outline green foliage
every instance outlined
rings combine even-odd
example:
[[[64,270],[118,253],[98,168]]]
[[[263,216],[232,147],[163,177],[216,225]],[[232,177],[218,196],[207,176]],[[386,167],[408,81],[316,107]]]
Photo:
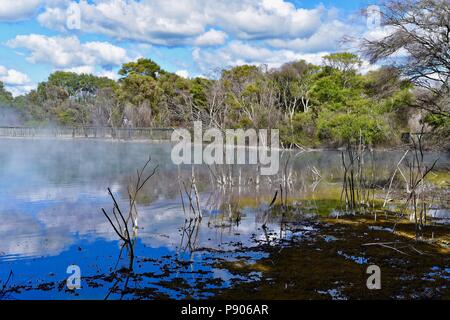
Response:
[[[299,112],[294,115],[291,126],[287,125],[281,126],[280,131],[280,137],[282,141],[286,146],[291,144],[305,146],[316,147],[320,145],[319,138],[316,131],[316,123],[312,112]]]
[[[345,52],[341,53],[336,53],[324,56],[323,58],[326,66],[331,68],[336,69],[342,72],[356,71],[356,69],[362,65],[361,59],[356,55],[352,53]]]
[[[358,56],[350,53],[336,53],[324,57],[324,66],[316,66],[300,60],[287,63],[274,70],[248,65],[238,66],[222,71],[217,80],[200,78],[186,79],[161,69],[153,60],[143,58],[123,65],[119,72],[121,78],[118,82],[93,75],[59,71],[50,75],[47,81],[39,84],[37,88],[26,95],[14,98],[0,82],[0,104],[12,106],[22,114],[26,123],[37,123],[54,122],[58,124],[72,126],[100,125],[113,126],[190,126],[194,120],[200,119],[206,123],[224,128],[279,128],[283,143],[310,146],[330,145],[337,146],[356,141],[362,137],[367,143],[375,145],[395,143],[407,128],[410,107],[415,101],[411,83],[401,79],[400,74],[395,68],[381,68],[363,75],[356,72],[362,63]],[[434,128],[449,128],[448,120],[429,116],[425,121]]]
[[[64,109],[57,114],[58,120],[58,122],[64,125],[70,126],[75,125],[76,115],[76,114],[75,110],[69,109]]]
[[[13,101],[13,97],[11,93],[4,88],[4,86],[3,82],[0,81],[0,106],[6,107],[7,106],[11,106]]]
[[[211,84],[212,86],[212,81],[208,79],[202,78],[197,78],[199,77],[192,79],[191,82],[190,92],[192,95],[193,101],[196,106],[204,108],[207,106],[208,102],[208,89],[209,91]]]
[[[118,73],[124,78],[126,78],[132,75],[136,75],[152,77],[154,80],[160,75],[164,73],[160,66],[150,59],[145,58],[141,58],[134,62],[125,63],[119,71]]]
[[[139,105],[145,101],[149,101],[156,104],[158,97],[158,92],[160,89],[157,84],[157,81],[151,77],[141,75],[137,74],[131,74],[127,77],[122,79],[120,87],[117,90],[118,99],[121,101],[128,101],[135,105]]]
[[[385,121],[380,117],[367,114],[341,114],[325,113],[320,115],[317,123],[319,136],[321,140],[326,140],[336,142],[340,145],[359,141],[360,137],[362,137],[364,142],[370,144],[379,144],[385,142],[389,137],[390,131]]]
[[[89,74],[78,74],[71,72],[58,71],[51,74],[48,79],[47,83],[41,83],[40,86],[51,86],[59,88],[63,91],[66,96],[74,98],[83,99],[94,96],[97,92],[100,89],[108,87],[114,87],[115,83],[114,81],[105,77],[99,77]]]

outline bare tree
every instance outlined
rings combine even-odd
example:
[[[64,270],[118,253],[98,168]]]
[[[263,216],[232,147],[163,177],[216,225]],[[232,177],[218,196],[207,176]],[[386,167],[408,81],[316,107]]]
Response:
[[[389,0],[383,6],[381,11],[383,24],[387,35],[380,39],[362,39],[362,50],[372,63],[403,53],[401,58],[394,59],[396,65],[405,77],[409,78],[417,87],[424,89],[417,96],[417,102],[414,106],[434,114],[449,118],[450,114],[449,100],[450,92],[450,4],[449,0]]]
[[[210,89],[207,94],[207,99],[208,103],[204,110],[205,116],[207,120],[209,126],[214,126],[219,128],[224,129],[226,121],[226,117],[228,112],[228,105],[225,103],[226,97],[225,87],[223,83],[223,80],[219,78],[218,80],[213,83]]]
[[[301,110],[304,112],[308,112],[310,108],[310,96],[309,96],[311,84],[311,77],[317,69],[311,65],[300,59],[299,61],[291,62],[282,65],[279,69],[272,71],[272,75],[279,87],[278,93],[282,108],[284,109],[285,115],[288,119],[291,125],[294,117],[295,113]]]

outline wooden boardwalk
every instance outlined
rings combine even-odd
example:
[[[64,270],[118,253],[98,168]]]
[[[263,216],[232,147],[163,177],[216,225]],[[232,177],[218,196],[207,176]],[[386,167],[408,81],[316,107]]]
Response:
[[[51,137],[74,138],[101,138],[110,139],[133,140],[170,140],[173,129],[169,128],[123,128],[101,127],[0,127],[0,137]]]

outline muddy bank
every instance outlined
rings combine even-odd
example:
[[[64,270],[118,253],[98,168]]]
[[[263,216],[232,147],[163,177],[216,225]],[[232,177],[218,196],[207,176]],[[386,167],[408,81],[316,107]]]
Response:
[[[450,241],[448,226],[427,226],[424,235],[428,240],[434,235],[434,241],[414,241],[414,226],[406,221],[399,222],[393,234],[392,229],[395,222],[393,218],[382,218],[375,222],[372,217],[352,217],[335,219],[321,219],[317,221],[309,221],[308,224],[293,230],[293,239],[273,246],[265,246],[270,255],[253,264],[249,264],[244,261],[225,262],[220,266],[243,277],[254,272],[261,272],[262,276],[258,281],[237,284],[231,288],[218,292],[215,299],[450,299],[450,251],[448,245]],[[369,276],[366,272],[368,265],[378,265],[381,270],[381,290],[368,290],[366,283]]]

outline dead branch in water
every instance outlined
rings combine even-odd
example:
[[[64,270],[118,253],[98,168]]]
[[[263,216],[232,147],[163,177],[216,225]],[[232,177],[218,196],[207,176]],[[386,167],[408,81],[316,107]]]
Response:
[[[9,283],[12,278],[13,274],[12,270],[11,270],[6,281],[5,281],[0,289],[0,300],[1,300],[6,296],[7,288]]]
[[[390,246],[385,243],[366,243],[368,244],[363,244],[363,246],[374,246],[376,245],[384,247],[395,251],[399,253],[404,255],[408,255],[408,254],[392,246]]]
[[[383,204],[383,208],[387,206],[386,205],[389,200],[389,196],[392,186],[394,178],[396,175],[397,171],[400,171],[401,173],[400,165],[405,158],[406,156],[409,152],[409,150],[407,150],[397,164],[396,168],[392,176],[391,176],[389,185],[388,190],[386,194],[385,199]]]
[[[112,214],[108,214],[104,208],[101,209],[103,213],[118,236],[130,250],[130,256],[134,258],[133,237],[130,232],[129,223],[131,219],[133,231],[137,231],[137,214],[136,201],[139,193],[150,178],[154,176],[158,167],[156,165],[150,174],[144,176],[145,171],[151,161],[150,157],[141,170],[137,170],[137,180],[134,189],[127,188],[129,200],[129,209],[127,215],[123,213],[115,197],[110,188],[107,189],[110,196],[113,202]],[[114,217],[114,222],[111,217]],[[135,213],[133,217],[133,212]]]
[[[187,186],[185,181],[181,181],[181,177],[179,177],[180,191],[179,189],[182,204],[184,213],[186,217],[186,221],[194,219],[195,220],[202,220],[202,212],[200,206],[200,197],[197,186],[196,182],[195,173],[194,167],[192,167],[192,172],[191,177],[189,183],[189,189]],[[184,202],[183,191],[188,199],[189,203],[188,208],[189,206],[189,215],[187,212],[186,207]],[[193,214],[193,217],[190,215]]]

